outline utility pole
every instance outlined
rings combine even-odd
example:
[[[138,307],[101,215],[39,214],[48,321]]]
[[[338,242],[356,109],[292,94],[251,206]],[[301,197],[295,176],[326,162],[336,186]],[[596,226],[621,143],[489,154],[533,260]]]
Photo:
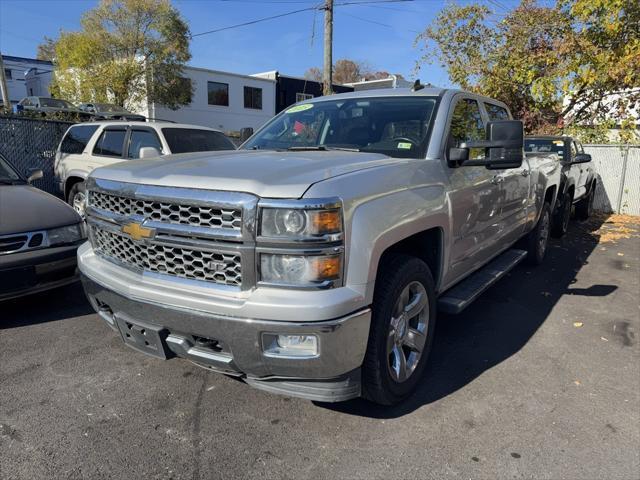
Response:
[[[5,72],[1,52],[0,55],[0,88],[2,96],[3,106],[4,109],[11,109],[11,104],[9,98],[9,94],[7,85],[6,80]]]
[[[332,94],[332,53],[333,21],[333,0],[325,0],[325,4],[324,8],[325,12],[324,39],[324,56],[323,79],[323,95],[328,95]]]

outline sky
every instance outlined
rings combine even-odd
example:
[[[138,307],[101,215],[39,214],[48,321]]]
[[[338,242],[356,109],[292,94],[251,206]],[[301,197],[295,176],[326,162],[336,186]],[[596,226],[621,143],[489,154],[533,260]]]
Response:
[[[245,74],[276,70],[284,74],[302,76],[309,67],[322,66],[323,44],[323,11],[307,11],[251,25],[195,37],[191,41],[192,66]],[[401,74],[408,79],[415,79],[416,60],[421,56],[420,48],[414,46],[415,38],[433,19],[447,0],[421,0],[386,2],[372,0],[382,3],[335,6],[333,59],[348,58],[366,62],[375,69]],[[79,30],[81,13],[97,5],[97,0],[0,0],[0,51],[5,55],[35,57],[37,46],[45,35],[56,38],[60,30],[70,31]],[[180,12],[194,34],[318,5],[321,0],[172,0],[173,4]],[[423,82],[445,87],[451,85],[445,71],[435,64],[422,67],[417,77]],[[513,2],[487,0],[489,6],[498,11]],[[335,0],[339,3],[362,2],[366,0]]]

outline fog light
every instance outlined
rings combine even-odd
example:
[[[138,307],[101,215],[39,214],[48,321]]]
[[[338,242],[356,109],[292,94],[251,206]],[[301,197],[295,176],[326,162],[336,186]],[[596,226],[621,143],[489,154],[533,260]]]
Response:
[[[297,335],[275,334],[264,333],[262,339],[264,353],[268,356],[306,358],[318,356],[318,340],[316,335]]]

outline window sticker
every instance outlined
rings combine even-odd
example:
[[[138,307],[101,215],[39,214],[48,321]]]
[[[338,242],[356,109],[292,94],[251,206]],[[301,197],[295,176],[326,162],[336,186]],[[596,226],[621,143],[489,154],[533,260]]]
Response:
[[[412,144],[408,142],[400,142],[397,144],[397,148],[400,149],[410,149],[412,148]]]
[[[294,106],[287,110],[286,113],[294,113],[308,110],[312,108],[313,108],[313,104],[308,103],[310,104],[303,104]]]
[[[565,143],[561,140],[555,140],[554,139],[553,144],[559,146],[563,146],[564,144]]]

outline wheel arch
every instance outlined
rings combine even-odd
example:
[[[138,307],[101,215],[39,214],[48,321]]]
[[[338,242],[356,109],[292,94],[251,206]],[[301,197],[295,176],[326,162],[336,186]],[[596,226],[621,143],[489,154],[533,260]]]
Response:
[[[72,188],[75,184],[80,183],[86,181],[87,175],[80,172],[70,172],[65,181],[64,190],[64,198],[66,202],[69,198],[69,194]]]
[[[395,243],[391,244],[384,250],[380,253],[376,270],[376,279],[380,271],[381,267],[384,263],[385,259],[394,254],[404,254],[418,258],[425,262],[429,268],[433,277],[436,292],[438,292],[442,277],[444,262],[444,229],[440,226],[434,226],[403,238]]]

